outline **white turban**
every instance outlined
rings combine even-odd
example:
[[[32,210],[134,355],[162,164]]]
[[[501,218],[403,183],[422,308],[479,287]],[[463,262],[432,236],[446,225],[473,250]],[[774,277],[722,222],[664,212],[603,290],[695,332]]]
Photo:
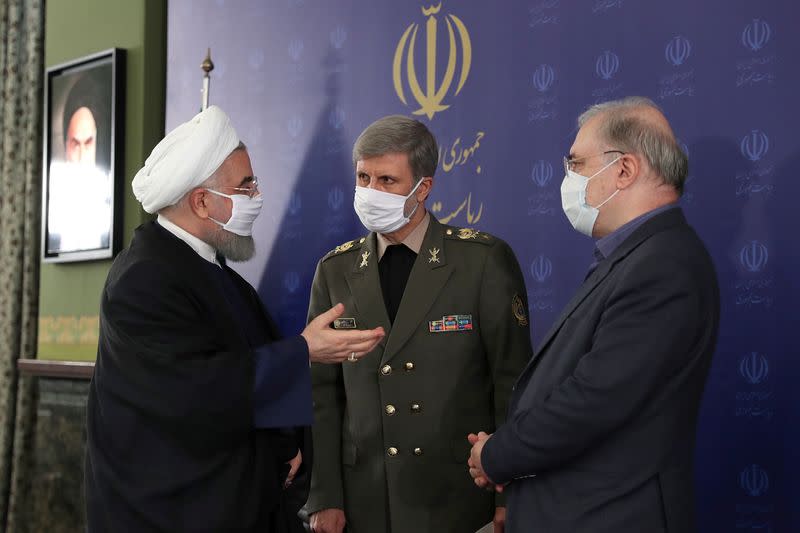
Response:
[[[212,175],[239,144],[239,139],[226,113],[216,106],[210,106],[187,122],[180,125],[170,132],[152,151],[143,168],[138,171],[132,182],[134,195],[146,212],[153,213],[165,207],[174,205],[188,192],[202,183]]]

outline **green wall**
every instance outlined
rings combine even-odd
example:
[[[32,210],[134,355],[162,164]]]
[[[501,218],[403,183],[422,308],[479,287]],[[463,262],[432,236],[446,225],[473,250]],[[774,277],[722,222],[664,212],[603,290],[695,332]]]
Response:
[[[45,34],[45,65],[49,67],[113,47],[126,49],[126,76],[124,154],[124,246],[129,243],[135,228],[148,218],[132,194],[130,183],[152,148],[163,136],[166,72],[166,0],[47,0],[46,5]],[[111,260],[66,264],[41,264],[38,359],[57,359],[94,360],[96,353],[98,307],[101,292]]]

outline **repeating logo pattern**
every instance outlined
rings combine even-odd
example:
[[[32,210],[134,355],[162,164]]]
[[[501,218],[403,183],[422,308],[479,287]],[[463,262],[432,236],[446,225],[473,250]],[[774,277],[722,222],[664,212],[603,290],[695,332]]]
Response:
[[[741,375],[749,384],[756,385],[762,383],[767,377],[769,373],[769,365],[766,357],[756,352],[752,352],[741,359],[739,367],[739,371]]]
[[[284,276],[284,286],[287,292],[293,294],[299,289],[300,285],[300,277],[297,272],[289,271]]]
[[[303,129],[303,121],[301,117],[297,115],[293,115],[287,122],[287,131],[290,136],[295,139],[299,136]]]
[[[766,471],[756,464],[753,464],[741,471],[739,478],[740,487],[750,496],[755,497],[761,496],[765,494],[769,488],[769,478]]]
[[[766,267],[769,257],[768,249],[763,243],[753,240],[742,248],[739,256],[741,265],[749,272],[755,273],[760,272]]]
[[[552,66],[546,64],[542,64],[533,72],[533,85],[538,91],[543,93],[549,90],[552,86],[555,79],[555,72]]]
[[[404,87],[403,65],[405,56],[406,83],[410,89],[412,95],[420,106],[413,114],[426,116],[431,120],[436,113],[449,109],[450,105],[442,103],[450,90],[454,80],[458,64],[458,49],[460,44],[461,58],[461,69],[454,96],[460,93],[469,75],[472,55],[472,46],[469,34],[462,20],[454,15],[443,16],[446,25],[449,45],[444,76],[441,80],[437,80],[437,43],[438,21],[435,16],[441,11],[441,1],[437,6],[422,7],[422,14],[427,18],[425,27],[426,35],[425,57],[426,61],[426,77],[424,91],[417,76],[415,64],[415,55],[419,25],[415,23],[410,24],[403,34],[396,48],[393,64],[393,78],[395,91],[402,104],[408,105]]]
[[[770,40],[772,34],[772,30],[768,23],[760,19],[753,19],[753,21],[746,26],[742,32],[741,39],[743,45],[752,51],[758,51],[765,47]]]
[[[347,38],[347,33],[345,29],[341,26],[337,26],[330,34],[330,42],[333,47],[338,50],[341,50]]]
[[[329,208],[333,211],[338,211],[343,205],[345,196],[343,190],[339,187],[334,187],[329,191],[328,198],[328,204]]]
[[[304,48],[304,44],[303,40],[299,39],[294,39],[289,42],[288,48],[288,53],[293,62],[298,62],[302,56]]]
[[[533,166],[531,176],[532,181],[539,187],[543,188],[547,186],[553,177],[554,170],[552,165],[548,162],[544,160],[538,160]]]
[[[770,145],[768,136],[763,131],[757,130],[752,130],[751,132],[743,137],[740,143],[740,149],[742,154],[750,161],[757,161],[763,158],[768,151]]]
[[[290,197],[289,202],[287,207],[288,211],[291,216],[295,216],[299,214],[302,208],[302,199],[300,193],[295,191]]]
[[[540,283],[545,282],[552,274],[553,266],[551,260],[543,255],[540,254],[532,261],[530,269],[531,274],[534,280]]]
[[[604,80],[611,80],[620,71],[620,59],[618,55],[613,52],[607,50],[598,56],[595,63],[595,69],[597,76]]]
[[[329,124],[333,129],[338,130],[343,126],[346,116],[344,109],[336,105],[331,111],[328,118]]]
[[[678,35],[668,42],[665,48],[665,57],[668,63],[672,64],[674,66],[681,66],[688,59],[691,54],[692,48],[691,42],[685,37]]]

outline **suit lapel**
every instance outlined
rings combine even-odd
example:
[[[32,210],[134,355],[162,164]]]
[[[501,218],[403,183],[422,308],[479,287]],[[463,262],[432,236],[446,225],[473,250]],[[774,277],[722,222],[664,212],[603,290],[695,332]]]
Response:
[[[453,272],[453,265],[448,264],[445,256],[444,233],[441,224],[431,215],[430,223],[420,251],[410,274],[394,324],[393,329],[387,337],[382,363],[386,362],[396,355],[408,341],[417,329],[420,323],[425,317]]]
[[[533,368],[538,360],[542,355],[553,338],[560,329],[566,320],[574,311],[601,283],[605,279],[612,269],[613,263],[607,260],[601,262],[596,269],[585,281],[564,309],[559,317],[545,336],[542,342],[529,362],[523,375],[526,373],[528,368]]]
[[[357,254],[352,268],[345,277],[352,295],[354,304],[360,316],[368,322],[356,325],[360,329],[374,328],[379,326],[383,327],[387,336],[381,341],[381,345],[385,345],[386,339],[390,333],[391,327],[383,298],[380,282],[378,267],[378,257],[376,233],[371,233],[367,238]]]
[[[670,227],[687,223],[680,208],[675,208],[655,216],[641,225],[607,258],[601,262],[596,269],[584,282],[546,335],[518,380],[518,384],[523,379],[530,369],[534,368],[538,360],[546,350],[549,344],[568,318],[603,281],[610,273],[616,264],[621,261],[637,247],[653,235]]]

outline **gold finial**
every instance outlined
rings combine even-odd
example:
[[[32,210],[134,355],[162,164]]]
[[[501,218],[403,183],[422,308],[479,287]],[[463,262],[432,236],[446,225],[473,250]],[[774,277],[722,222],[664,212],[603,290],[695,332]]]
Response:
[[[201,65],[202,70],[205,72],[205,76],[208,76],[210,72],[214,69],[214,65],[211,59],[210,52],[210,48],[207,49],[207,54]]]

